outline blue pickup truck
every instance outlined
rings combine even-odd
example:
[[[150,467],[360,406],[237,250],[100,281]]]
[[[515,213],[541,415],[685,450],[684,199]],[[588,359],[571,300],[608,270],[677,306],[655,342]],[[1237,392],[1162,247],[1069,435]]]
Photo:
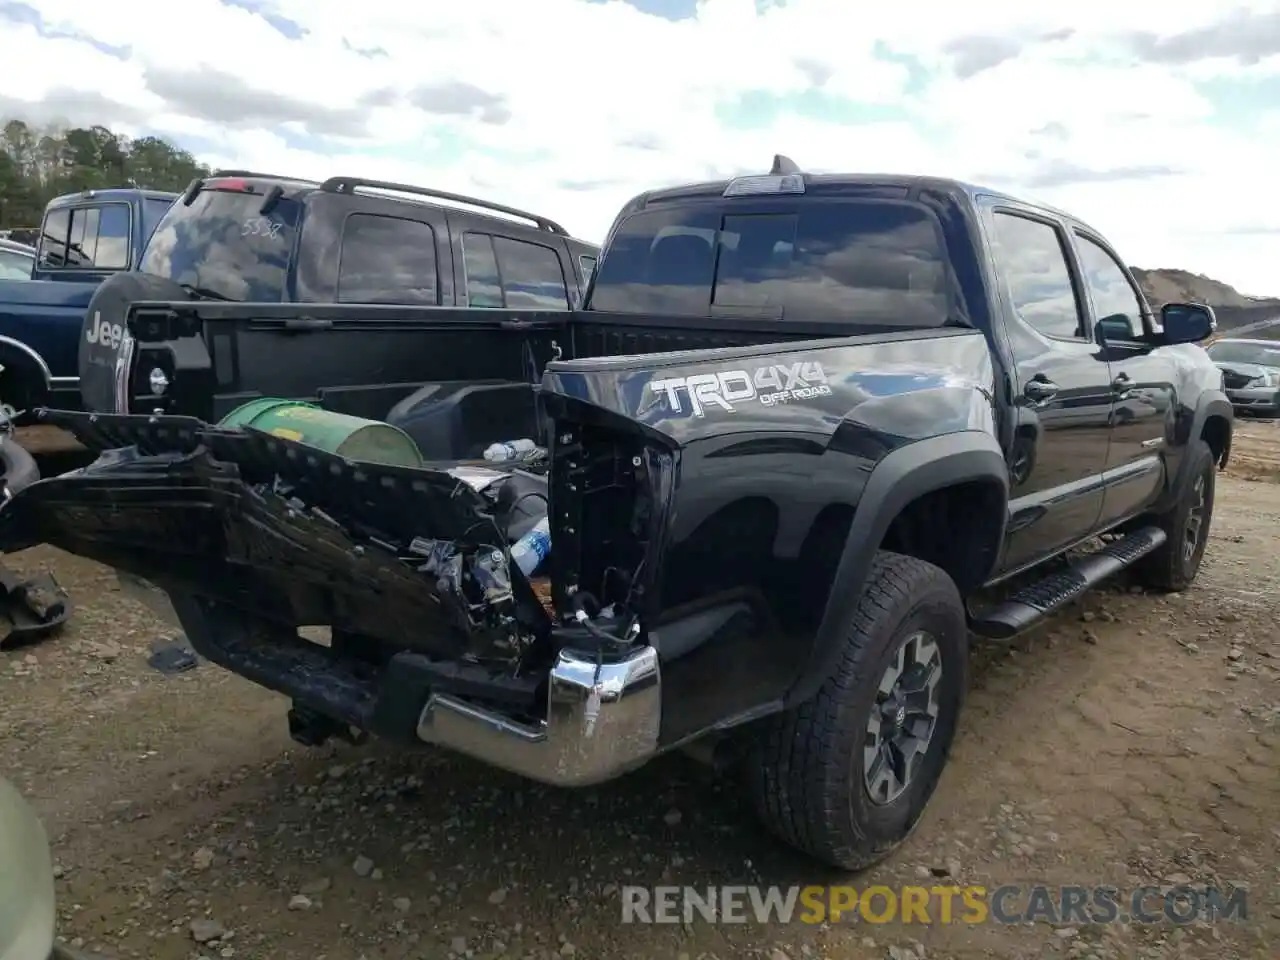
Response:
[[[86,309],[100,282],[114,274],[136,268],[147,240],[179,194],[129,188],[84,191],[55,198],[47,205],[29,278],[11,279],[12,270],[0,277],[0,339],[0,399],[21,411],[49,402],[79,407],[78,347]]]

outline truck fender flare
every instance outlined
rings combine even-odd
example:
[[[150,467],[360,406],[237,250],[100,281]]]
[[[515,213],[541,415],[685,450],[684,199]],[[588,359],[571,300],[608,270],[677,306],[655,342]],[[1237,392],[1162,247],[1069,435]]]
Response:
[[[997,484],[1003,492],[1002,501],[1007,504],[1009,484],[1008,465],[997,438],[985,431],[969,430],[915,441],[886,455],[873,470],[860,497],[831,586],[826,607],[806,667],[786,695],[784,707],[790,707],[814,696],[838,663],[849,622],[861,596],[874,557],[892,521],[910,503],[925,494],[968,481],[982,480]],[[999,543],[1003,543],[1003,533],[1008,510],[1001,511]]]
[[[1160,498],[1152,508],[1152,513],[1159,514],[1174,508],[1188,478],[1188,471],[1191,467],[1191,459],[1186,455],[1190,444],[1202,436],[1206,425],[1211,418],[1220,418],[1228,424],[1227,442],[1217,466],[1224,468],[1231,446],[1230,426],[1234,419],[1234,409],[1224,393],[1218,389],[1206,389],[1200,393],[1195,409],[1189,415],[1183,414],[1179,419],[1175,428],[1174,443],[1168,453],[1166,480]]]
[[[1234,409],[1226,396],[1221,390],[1211,389],[1202,393],[1194,414],[1188,441],[1200,438],[1209,419],[1215,417],[1223,419],[1230,425],[1234,422]],[[1229,433],[1219,466],[1224,466],[1230,451],[1231,437]],[[1185,459],[1179,470],[1179,478],[1181,481],[1186,464]]]

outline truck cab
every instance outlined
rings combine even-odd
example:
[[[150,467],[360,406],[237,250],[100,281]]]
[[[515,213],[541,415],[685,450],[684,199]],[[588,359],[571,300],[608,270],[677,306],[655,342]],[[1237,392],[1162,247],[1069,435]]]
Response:
[[[114,273],[134,268],[141,258],[142,251],[155,228],[176,198],[176,193],[130,188],[99,189],[58,196],[47,205],[41,228],[31,279],[76,282],[99,282]]]
[[[133,188],[87,190],[54,198],[47,206],[34,250],[26,249],[19,264],[0,265],[0,379],[0,401],[21,412],[48,402],[73,408],[80,405],[80,379],[77,368],[78,342],[87,306],[103,280],[137,269],[147,240],[178,194]]]

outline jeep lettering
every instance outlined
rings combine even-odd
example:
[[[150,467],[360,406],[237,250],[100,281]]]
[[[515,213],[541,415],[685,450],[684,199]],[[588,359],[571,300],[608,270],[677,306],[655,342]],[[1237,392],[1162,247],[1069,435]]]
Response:
[[[102,319],[100,311],[95,311],[86,333],[86,341],[91,344],[99,344],[114,350],[119,349],[124,333],[123,325],[116,323],[111,323]]]

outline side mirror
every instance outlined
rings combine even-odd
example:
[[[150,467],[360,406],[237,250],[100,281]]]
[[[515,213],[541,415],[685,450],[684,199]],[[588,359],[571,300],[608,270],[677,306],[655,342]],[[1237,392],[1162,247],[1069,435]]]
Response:
[[[1104,338],[1109,341],[1121,341],[1138,339],[1128,315],[1122,313],[1103,317],[1098,320],[1098,326]]]
[[[1197,343],[1203,341],[1214,333],[1217,327],[1216,317],[1212,308],[1204,304],[1188,303],[1167,303],[1161,309],[1161,319],[1163,330],[1163,340],[1165,344]]]

